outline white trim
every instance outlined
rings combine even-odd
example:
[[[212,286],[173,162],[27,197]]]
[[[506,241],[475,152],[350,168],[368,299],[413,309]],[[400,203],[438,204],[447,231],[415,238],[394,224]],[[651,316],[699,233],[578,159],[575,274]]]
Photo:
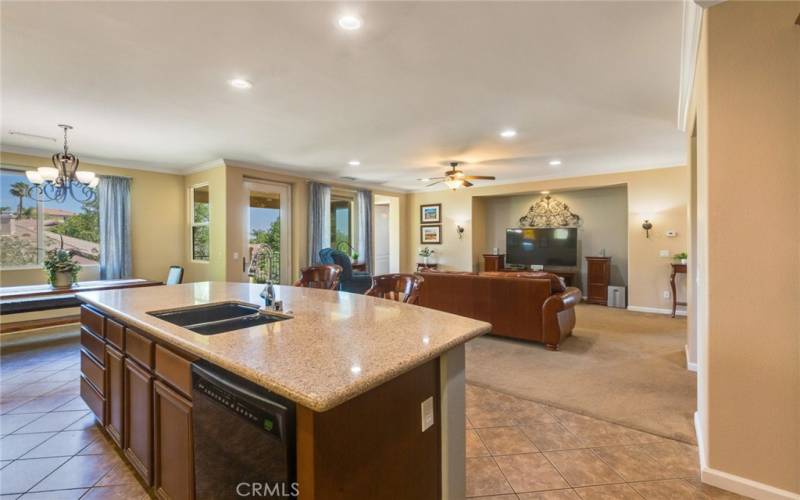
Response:
[[[697,363],[694,363],[690,362],[689,347],[687,343],[684,348],[686,360],[687,370],[694,372],[698,371]]]
[[[706,455],[705,438],[702,434],[701,429],[699,413],[695,411],[694,418],[695,430],[697,439],[702,482],[732,492],[759,500],[800,500],[800,494],[795,493],[712,468],[708,466]]]
[[[629,305],[627,308],[629,311],[638,312],[671,315],[673,310],[666,308],[658,308],[638,306]],[[676,316],[687,316],[687,310],[676,309]]]
[[[683,0],[681,57],[678,104],[677,117],[678,128],[682,131],[687,131],[689,108],[691,100],[696,69],[697,56],[701,32],[703,8],[691,0]]]

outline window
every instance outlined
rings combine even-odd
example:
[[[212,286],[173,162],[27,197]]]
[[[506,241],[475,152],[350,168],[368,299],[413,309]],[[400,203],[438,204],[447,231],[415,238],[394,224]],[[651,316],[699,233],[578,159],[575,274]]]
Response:
[[[42,264],[46,251],[61,247],[72,252],[76,261],[82,265],[96,265],[99,260],[100,251],[99,238],[99,206],[97,198],[88,203],[80,203],[68,196],[63,202],[45,201],[38,201],[27,197],[27,191],[31,186],[23,171],[0,167],[0,268],[7,269],[18,267],[36,267]]]
[[[336,199],[331,202],[331,248],[338,249],[350,255],[353,243],[352,232],[352,201],[344,199]]]
[[[209,190],[208,185],[192,186],[191,195],[191,216],[192,224],[191,229],[192,247],[192,260],[209,262]]]

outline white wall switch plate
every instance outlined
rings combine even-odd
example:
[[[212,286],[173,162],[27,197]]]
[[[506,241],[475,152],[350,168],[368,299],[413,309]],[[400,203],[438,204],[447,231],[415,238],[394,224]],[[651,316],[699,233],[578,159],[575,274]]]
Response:
[[[659,255],[661,257],[669,257],[669,250],[660,250]]]
[[[239,257],[239,253],[238,252],[234,252],[233,256],[233,260],[238,260]]]
[[[424,432],[434,424],[434,412],[433,397],[430,397],[421,403],[421,430]]]
[[[677,231],[673,230],[669,230],[664,234],[668,237],[677,237],[678,234]]]
[[[669,299],[670,297],[670,292],[668,290],[664,290],[663,293],[663,298],[665,299]]]

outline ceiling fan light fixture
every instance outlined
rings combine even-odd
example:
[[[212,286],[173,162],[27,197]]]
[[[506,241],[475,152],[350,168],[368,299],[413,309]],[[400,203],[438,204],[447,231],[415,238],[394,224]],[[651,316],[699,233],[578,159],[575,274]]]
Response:
[[[446,181],[445,182],[449,189],[456,190],[463,186],[463,181],[458,179],[450,179]]]

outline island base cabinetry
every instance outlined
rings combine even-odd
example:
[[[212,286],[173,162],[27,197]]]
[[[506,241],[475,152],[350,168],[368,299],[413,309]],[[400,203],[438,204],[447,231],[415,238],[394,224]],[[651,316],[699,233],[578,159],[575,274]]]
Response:
[[[442,499],[442,434],[439,359],[433,359],[327,411],[317,412],[297,404],[296,409],[296,466],[299,497],[304,500],[330,500],[360,498],[401,500]],[[143,332],[114,317],[107,317],[91,306],[82,307],[81,395],[110,439],[117,445],[153,496],[161,499],[190,500],[196,498],[194,452],[193,417],[202,406],[200,400],[193,401],[191,365],[197,358],[161,339]],[[230,499],[249,491],[231,491]],[[423,407],[434,409],[426,418]],[[253,484],[250,496],[255,496],[257,484]],[[229,466],[235,468],[238,460],[232,459]],[[458,432],[463,436],[463,422]]]

